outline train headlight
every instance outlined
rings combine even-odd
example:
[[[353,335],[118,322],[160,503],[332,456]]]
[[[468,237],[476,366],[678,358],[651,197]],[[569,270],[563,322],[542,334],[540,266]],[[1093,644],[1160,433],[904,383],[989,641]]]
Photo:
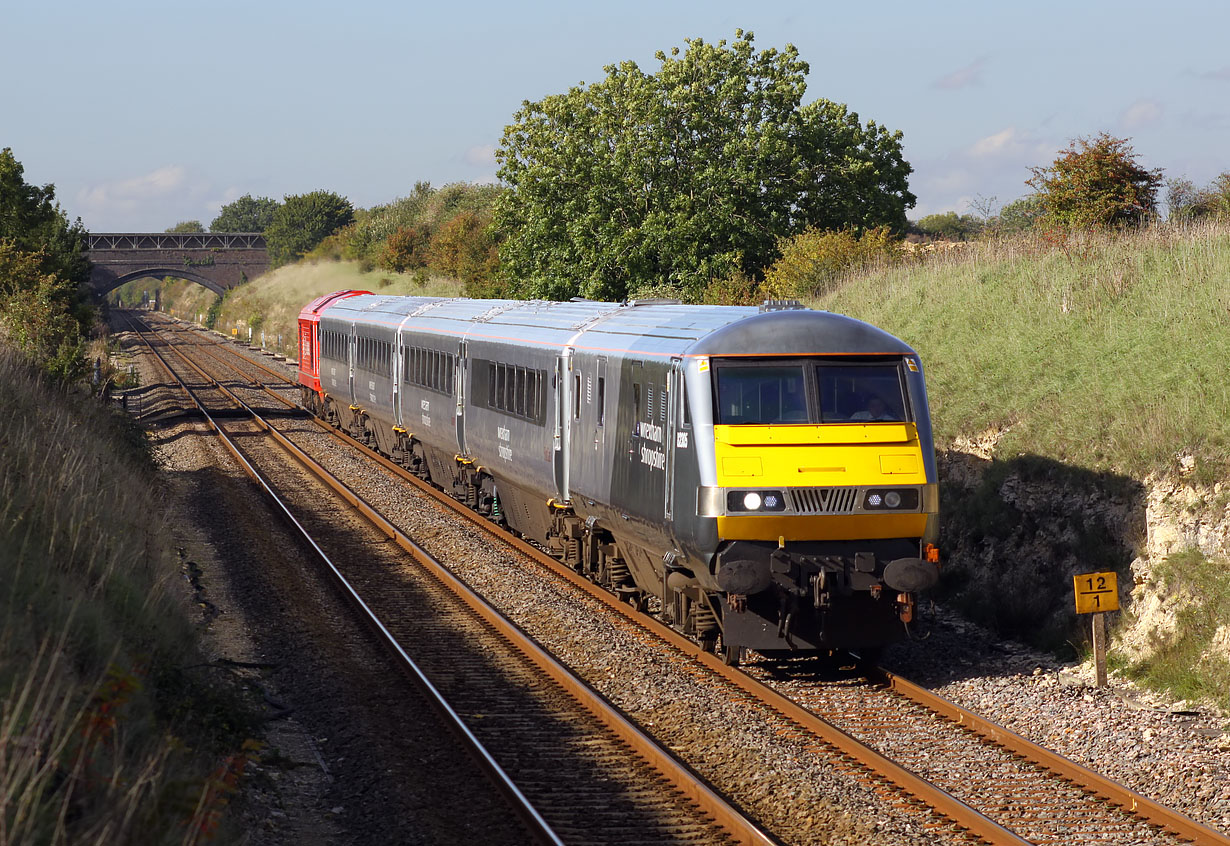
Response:
[[[784,512],[786,508],[785,498],[781,490],[756,491],[732,490],[727,493],[726,501],[727,505],[727,513],[770,512]]]
[[[917,488],[902,488],[898,489],[875,489],[867,490],[863,497],[863,509],[881,511],[885,510],[904,511],[915,511],[919,509],[920,495]]]

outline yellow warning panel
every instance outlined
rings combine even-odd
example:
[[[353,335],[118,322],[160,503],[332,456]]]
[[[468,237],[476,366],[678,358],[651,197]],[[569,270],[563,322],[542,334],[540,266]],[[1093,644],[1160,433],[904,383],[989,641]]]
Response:
[[[1117,585],[1117,574],[1113,572],[1074,575],[1074,585],[1076,612],[1080,614],[1105,612],[1119,609]]]

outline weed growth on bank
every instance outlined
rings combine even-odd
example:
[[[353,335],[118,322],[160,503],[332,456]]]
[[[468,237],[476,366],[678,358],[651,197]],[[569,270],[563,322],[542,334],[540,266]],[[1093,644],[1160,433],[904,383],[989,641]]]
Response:
[[[228,792],[218,787],[249,757],[242,744],[253,728],[251,715],[227,687],[188,668],[200,664],[188,606],[174,588],[179,569],[166,539],[167,518],[157,503],[156,482],[148,447],[129,422],[83,394],[49,387],[27,364],[4,351],[0,354],[0,540],[0,839],[7,843],[192,843],[215,830]]]

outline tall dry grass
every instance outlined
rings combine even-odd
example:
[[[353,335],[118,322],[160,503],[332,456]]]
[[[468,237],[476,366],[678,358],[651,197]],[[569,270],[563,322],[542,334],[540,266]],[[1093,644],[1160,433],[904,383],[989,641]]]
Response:
[[[229,689],[187,668],[201,664],[185,600],[174,587],[179,567],[166,539],[167,516],[159,505],[155,473],[143,440],[128,423],[83,394],[49,387],[25,362],[0,349],[0,519],[0,844],[52,843],[99,844],[199,842],[216,830],[222,798],[216,785],[241,762],[243,737],[252,722]]]

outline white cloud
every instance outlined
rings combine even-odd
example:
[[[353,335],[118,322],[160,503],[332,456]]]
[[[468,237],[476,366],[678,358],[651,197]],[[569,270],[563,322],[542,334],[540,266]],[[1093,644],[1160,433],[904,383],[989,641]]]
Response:
[[[1135,102],[1120,115],[1120,123],[1127,128],[1137,128],[1157,122],[1162,116],[1163,110],[1160,104],[1153,100],[1141,99]]]
[[[494,167],[496,163],[495,156],[495,145],[477,145],[469,148],[464,155],[464,160],[466,164],[476,167],[486,168],[490,168]]]
[[[938,79],[931,84],[933,88],[944,90],[957,90],[969,87],[980,83],[987,63],[985,57],[979,57],[971,63]]]
[[[1200,78],[1219,81],[1230,81],[1230,64],[1222,67],[1204,72],[1199,74]]]
[[[1127,108],[1121,115],[1121,122],[1127,127],[1136,127],[1155,122],[1161,118],[1163,113],[1163,107],[1155,101],[1142,99],[1137,101]]]
[[[187,169],[180,165],[167,165],[144,175],[124,180],[98,184],[82,189],[78,194],[77,201],[95,211],[130,211],[143,203],[165,197],[184,188],[187,178]]]
[[[968,149],[968,156],[979,159],[992,159],[1030,161],[1040,156],[1046,156],[1055,152],[1049,143],[1028,132],[1020,130],[1016,127],[1008,127],[998,132],[975,141]]]

